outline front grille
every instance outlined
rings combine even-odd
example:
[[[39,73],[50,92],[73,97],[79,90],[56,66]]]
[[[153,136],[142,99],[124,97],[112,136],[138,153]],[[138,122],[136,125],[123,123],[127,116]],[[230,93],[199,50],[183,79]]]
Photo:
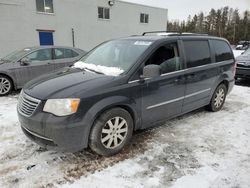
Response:
[[[27,117],[28,117],[32,116],[35,111],[40,103],[41,101],[38,99],[32,97],[26,94],[22,91],[21,91],[18,102],[18,111],[23,115]]]

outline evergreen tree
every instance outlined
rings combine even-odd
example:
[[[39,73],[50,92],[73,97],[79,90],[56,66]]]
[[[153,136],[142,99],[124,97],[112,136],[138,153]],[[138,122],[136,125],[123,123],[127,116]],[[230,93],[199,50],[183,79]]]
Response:
[[[241,16],[238,9],[230,8],[227,6],[220,9],[214,10],[216,9],[211,9],[207,16],[202,11],[197,15],[196,13],[192,18],[189,14],[187,21],[181,21],[181,22],[177,20],[169,22],[167,26],[168,30],[184,32],[192,32],[205,33],[216,36],[223,37],[229,40],[233,44],[237,44],[241,40],[250,40],[250,12],[248,9]]]

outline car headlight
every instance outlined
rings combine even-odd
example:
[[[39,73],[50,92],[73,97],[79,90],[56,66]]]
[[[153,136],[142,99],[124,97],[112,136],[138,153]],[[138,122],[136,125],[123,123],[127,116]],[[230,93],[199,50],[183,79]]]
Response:
[[[73,114],[77,112],[78,107],[80,103],[80,99],[79,99],[73,98],[75,99],[49,99],[47,100],[43,109],[43,111],[51,113],[57,116],[65,116]]]

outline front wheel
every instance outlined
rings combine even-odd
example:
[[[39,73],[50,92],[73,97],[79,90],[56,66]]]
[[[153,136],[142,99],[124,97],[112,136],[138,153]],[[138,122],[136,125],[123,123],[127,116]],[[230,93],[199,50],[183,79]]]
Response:
[[[216,89],[213,95],[209,105],[208,104],[208,109],[213,112],[216,112],[222,109],[223,106],[226,98],[227,90],[227,86],[226,88],[225,84],[220,84]]]
[[[102,114],[95,122],[91,131],[89,141],[89,147],[95,152],[100,155],[106,156],[110,156],[119,153],[129,141],[131,139],[133,131],[133,120],[130,114],[125,110],[121,108],[114,108],[112,109],[107,111]]]
[[[7,77],[3,75],[0,75],[0,96],[8,95],[12,91],[13,87],[12,81]]]

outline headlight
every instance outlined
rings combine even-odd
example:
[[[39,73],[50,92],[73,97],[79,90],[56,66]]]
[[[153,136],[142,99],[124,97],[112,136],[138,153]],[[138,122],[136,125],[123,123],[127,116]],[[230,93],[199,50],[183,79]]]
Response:
[[[46,102],[45,107],[44,105],[43,111],[51,113],[57,116],[65,116],[73,114],[77,111],[80,101],[80,99],[48,99]]]

